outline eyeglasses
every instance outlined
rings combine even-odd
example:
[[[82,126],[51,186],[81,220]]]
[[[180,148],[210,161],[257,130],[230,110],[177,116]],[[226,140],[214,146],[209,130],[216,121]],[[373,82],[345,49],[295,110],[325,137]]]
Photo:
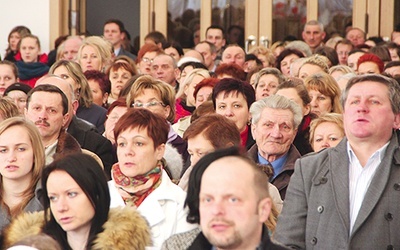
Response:
[[[131,104],[131,107],[142,108],[142,107],[146,108],[150,108],[160,105],[163,107],[167,106],[163,103],[158,101],[150,101],[152,102],[142,103],[138,102],[134,103]]]
[[[152,64],[153,63],[153,59],[147,58],[148,57],[143,57],[142,60],[143,62]]]

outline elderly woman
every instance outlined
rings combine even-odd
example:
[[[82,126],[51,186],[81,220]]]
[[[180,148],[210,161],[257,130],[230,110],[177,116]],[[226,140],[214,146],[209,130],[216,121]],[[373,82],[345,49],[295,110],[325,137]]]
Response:
[[[383,72],[384,68],[384,63],[377,55],[370,53],[368,53],[363,55],[358,59],[357,64],[357,70],[358,74],[362,75],[363,74],[380,74]]]
[[[97,70],[105,73],[107,69],[111,62],[112,58],[112,45],[108,42],[102,38],[98,36],[91,36],[85,38],[82,43],[78,51],[77,60],[81,66],[83,72],[90,70]]]
[[[262,62],[263,66],[263,68],[269,67],[273,67],[275,64],[275,57],[272,51],[272,50],[269,49],[263,46],[258,46],[253,48],[248,52],[255,55],[256,55],[258,59]]]
[[[138,68],[140,74],[150,74],[151,72],[151,65],[154,58],[158,55],[164,52],[163,51],[160,47],[156,46],[158,45],[148,43],[143,45],[138,52],[138,55],[136,61]]]
[[[119,62],[114,62],[107,71],[107,76],[108,76],[111,83],[111,88],[110,93],[108,97],[108,104],[110,104],[116,100],[119,96],[121,91],[125,85],[128,80],[133,76],[137,74],[137,71],[129,64],[125,62],[117,61]]]
[[[249,149],[255,142],[252,136],[250,126],[250,114],[249,109],[251,105],[255,100],[255,92],[253,88],[249,83],[231,78],[224,78],[217,83],[213,89],[212,98],[214,108],[217,114],[220,114],[226,117],[235,123],[240,133],[241,139],[241,145],[247,149]]]
[[[78,100],[78,107],[73,103],[76,112],[76,116],[84,120],[89,122],[95,126],[100,133],[104,133],[104,124],[106,117],[106,109],[93,103],[93,95],[87,80],[81,68],[78,63],[71,61],[63,60],[59,60],[53,64],[49,71],[50,74],[56,75],[62,78],[72,85],[73,91],[75,99]]]
[[[148,221],[151,229],[153,246],[160,249],[162,243],[173,234],[188,231],[197,226],[186,222],[187,211],[183,209],[184,201],[186,194],[181,188],[172,183],[165,170],[165,161],[163,157],[170,127],[165,118],[153,113],[146,109],[131,109],[120,118],[115,127],[114,132],[117,143],[117,154],[119,162],[112,167],[112,179],[109,183],[111,199],[111,207],[120,206],[128,206],[135,207]]]
[[[135,210],[131,208],[110,208],[110,195],[105,175],[97,161],[91,156],[80,153],[74,153],[53,162],[44,169],[41,181],[43,189],[44,212],[24,215],[18,218],[5,232],[5,243],[6,247],[25,237],[43,233],[52,237],[65,249],[143,249],[151,244],[150,231],[144,218]]]
[[[342,140],[345,134],[342,115],[334,113],[329,113],[319,117],[311,122],[310,129],[310,142],[315,152],[319,152],[321,150],[325,148],[334,147]]]
[[[268,96],[272,95],[276,93],[278,87],[285,79],[284,75],[277,69],[275,68],[265,68],[260,71],[257,74],[255,81],[255,88],[256,100],[259,100]]]
[[[328,63],[329,59],[324,56],[320,55],[314,55],[305,59],[299,69],[298,74],[299,78],[304,79],[309,76],[314,75],[312,74],[323,72],[328,73],[329,69]]]
[[[291,49],[287,48],[282,51],[277,58],[276,61],[275,67],[281,71],[283,75],[288,76],[290,76],[290,67],[293,62],[297,59],[302,58],[304,58],[304,54],[298,50],[294,49]]]
[[[332,76],[325,73],[317,73],[310,76],[305,79],[304,83],[307,89],[311,99],[311,113],[312,113],[318,116],[322,115],[326,113],[342,113],[342,108],[340,103],[340,99],[341,91],[338,85]]]

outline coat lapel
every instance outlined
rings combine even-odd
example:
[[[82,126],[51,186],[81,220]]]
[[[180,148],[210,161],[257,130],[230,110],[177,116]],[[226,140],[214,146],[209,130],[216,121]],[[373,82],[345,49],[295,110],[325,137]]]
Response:
[[[337,210],[346,229],[349,231],[350,220],[349,203],[349,161],[347,151],[347,139],[343,139],[335,148],[331,150],[329,160],[330,169],[332,174],[332,191]]]

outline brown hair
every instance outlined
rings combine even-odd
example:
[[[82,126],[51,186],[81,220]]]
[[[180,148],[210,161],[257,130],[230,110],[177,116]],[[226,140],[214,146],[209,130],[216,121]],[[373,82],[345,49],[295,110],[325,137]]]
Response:
[[[245,71],[241,67],[234,63],[225,63],[218,66],[215,71],[215,75],[218,77],[223,75],[225,74],[231,76],[231,77],[239,80],[244,81],[246,80],[246,75]]]

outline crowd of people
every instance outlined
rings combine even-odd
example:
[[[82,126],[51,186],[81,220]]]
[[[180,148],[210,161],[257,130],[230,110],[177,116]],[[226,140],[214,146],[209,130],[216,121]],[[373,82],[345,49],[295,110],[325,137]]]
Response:
[[[162,33],[153,30],[144,39],[144,44],[136,54],[127,46],[125,25],[118,18],[105,21],[103,36],[61,36],[57,41],[58,46],[49,56],[41,51],[39,38],[24,26],[15,27],[9,34],[6,55],[0,63],[0,223],[2,249],[14,249],[22,244],[36,249],[74,249],[286,249],[290,248],[343,249],[395,249],[400,247],[398,211],[400,184],[398,131],[400,123],[400,25],[393,31],[390,43],[378,37],[367,37],[364,31],[356,27],[349,27],[342,37],[327,38],[322,24],[315,20],[306,22],[301,40],[275,42],[270,48],[259,46],[246,51],[239,44],[227,44],[223,28],[213,24],[207,29],[204,41],[197,41],[192,48],[184,50],[177,41],[168,41]]]

